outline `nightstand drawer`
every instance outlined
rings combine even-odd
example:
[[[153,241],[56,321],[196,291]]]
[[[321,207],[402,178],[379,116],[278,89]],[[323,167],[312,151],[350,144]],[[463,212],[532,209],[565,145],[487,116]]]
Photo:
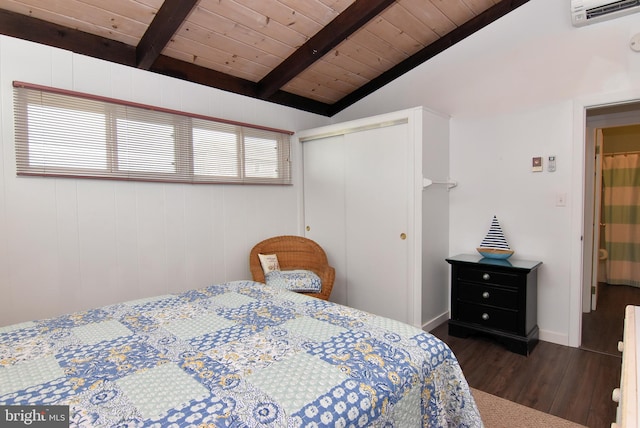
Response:
[[[461,266],[458,270],[458,279],[466,281],[498,285],[517,287],[519,283],[519,275],[505,272],[498,272],[490,270],[480,269]]]
[[[445,259],[452,266],[451,283],[451,318],[449,322],[449,335],[459,337],[465,337],[476,332],[498,337],[511,351],[528,356],[538,341],[539,331],[537,324],[537,270],[542,263],[538,261],[531,261],[512,258],[505,260],[485,258],[478,254],[462,254]]]
[[[466,322],[481,325],[488,328],[492,328],[517,333],[518,329],[518,315],[516,311],[506,310],[462,302],[458,302],[459,306],[458,320]]]
[[[507,288],[500,288],[482,284],[474,283],[460,282],[458,285],[458,299],[485,305],[489,305],[506,309],[518,310],[518,293],[517,289]]]

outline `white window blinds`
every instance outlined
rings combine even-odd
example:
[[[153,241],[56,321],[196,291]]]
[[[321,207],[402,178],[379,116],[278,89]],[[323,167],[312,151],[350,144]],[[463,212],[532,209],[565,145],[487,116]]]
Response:
[[[14,82],[14,102],[17,175],[61,176],[151,181],[204,183],[248,183],[291,184],[290,139],[291,132],[249,125],[79,93],[18,82]]]

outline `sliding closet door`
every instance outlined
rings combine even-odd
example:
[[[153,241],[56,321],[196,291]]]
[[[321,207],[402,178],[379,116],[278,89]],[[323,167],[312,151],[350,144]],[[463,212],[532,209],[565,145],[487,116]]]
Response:
[[[412,169],[407,152],[408,148],[407,124],[400,124],[345,135],[346,166],[345,171],[345,200],[347,292],[347,305],[390,318],[410,323],[408,306],[410,285],[408,281],[408,262],[410,242],[417,239],[408,228],[409,173]]]
[[[345,233],[345,143],[343,134],[303,143],[304,195],[305,236],[315,241],[322,246],[326,253],[330,264],[335,268],[336,276],[330,300],[342,304],[347,304],[346,276],[347,272],[346,264]]]
[[[410,180],[412,168],[407,123],[388,126],[303,142],[305,236],[318,242],[326,251],[330,262],[336,269],[336,279],[331,300],[356,308],[412,324],[411,296],[412,284],[409,278],[410,247],[416,240],[410,219]]]

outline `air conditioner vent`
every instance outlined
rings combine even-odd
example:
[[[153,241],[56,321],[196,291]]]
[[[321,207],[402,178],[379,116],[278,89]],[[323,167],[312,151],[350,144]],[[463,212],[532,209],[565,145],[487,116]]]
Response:
[[[586,11],[587,19],[590,19],[616,12],[636,6],[640,6],[640,0],[626,0],[588,9]]]
[[[640,11],[640,0],[571,0],[571,4],[572,22],[574,26],[582,26],[615,18],[634,13]]]

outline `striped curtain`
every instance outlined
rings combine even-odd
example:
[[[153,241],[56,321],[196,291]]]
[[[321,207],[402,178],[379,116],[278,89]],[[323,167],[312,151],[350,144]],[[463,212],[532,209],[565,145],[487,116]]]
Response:
[[[605,230],[605,245],[608,255],[606,270],[607,274],[607,283],[612,284],[640,287],[640,154],[622,154],[618,155],[605,155],[603,161],[603,220],[606,225]]]

